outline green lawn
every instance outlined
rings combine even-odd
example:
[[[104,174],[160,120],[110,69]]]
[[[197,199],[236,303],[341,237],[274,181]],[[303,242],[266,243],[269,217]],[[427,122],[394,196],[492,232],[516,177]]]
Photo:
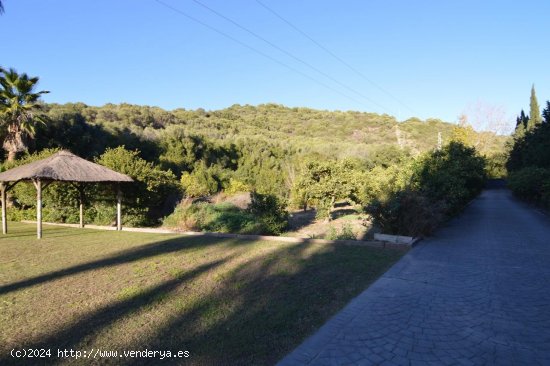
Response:
[[[272,364],[290,351],[378,277],[401,256],[400,252],[365,247],[305,243],[300,244],[123,232],[98,231],[46,226],[43,240],[35,240],[35,226],[10,222],[10,235],[0,237],[0,364],[13,363],[8,353],[13,347],[61,349],[150,350],[188,350],[191,356],[187,360],[173,359],[169,363],[221,365],[227,364],[260,365]],[[137,364],[137,359],[64,359],[62,363],[93,364]],[[152,363],[152,359],[142,359],[140,363]]]

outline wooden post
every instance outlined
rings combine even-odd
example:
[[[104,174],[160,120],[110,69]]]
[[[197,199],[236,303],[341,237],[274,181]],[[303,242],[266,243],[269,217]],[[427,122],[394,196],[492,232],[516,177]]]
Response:
[[[121,211],[122,192],[120,186],[121,185],[117,185],[117,230],[120,231],[122,230]]]
[[[36,206],[37,212],[37,238],[40,239],[42,238],[42,183],[40,179],[35,180],[37,181],[33,181],[37,190],[37,208]]]
[[[80,204],[80,216],[79,227],[82,228],[84,227],[83,214],[83,203],[81,199]]]
[[[0,183],[1,198],[2,212],[2,226],[3,234],[7,234],[7,226],[6,207],[7,202],[6,195],[6,186],[4,183]]]
[[[80,218],[79,227],[82,228],[84,227],[83,209],[84,203],[84,188],[81,184],[78,188],[79,192],[80,214]]]

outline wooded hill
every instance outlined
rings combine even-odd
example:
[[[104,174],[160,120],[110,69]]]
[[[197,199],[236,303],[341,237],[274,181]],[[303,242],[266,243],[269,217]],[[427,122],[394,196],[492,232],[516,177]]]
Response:
[[[179,109],[167,111],[160,108],[125,104],[96,107],[79,104],[45,104],[41,110],[45,115],[45,123],[37,124],[33,139],[28,140],[29,154],[20,154],[17,160],[3,164],[2,170],[49,156],[59,149],[69,149],[74,153],[128,175],[138,182],[125,196],[125,206],[133,208],[125,213],[125,223],[138,226],[156,224],[171,211],[177,199],[209,197],[219,192],[230,195],[237,192],[257,192],[257,206],[271,215],[263,221],[276,228],[255,230],[259,232],[279,232],[286,222],[283,214],[288,204],[295,208],[313,205],[329,216],[335,201],[348,200],[364,206],[401,188],[398,182],[410,182],[412,171],[418,171],[427,158],[417,159],[421,153],[436,150],[440,133],[442,149],[453,141],[472,147],[488,157],[503,155],[506,138],[490,133],[478,133],[468,126],[460,127],[434,119],[423,121],[414,118],[400,123],[392,116],[358,112],[322,111],[305,108],[292,108],[271,104],[256,106],[236,106],[217,111]],[[51,187],[44,197],[44,215],[49,221],[71,222],[75,216],[76,193],[65,187]],[[33,216],[33,192],[22,186],[14,189],[18,211],[12,210],[14,220]],[[108,223],[112,215],[109,203],[94,202],[85,221],[100,224]],[[441,159],[453,160],[455,156],[474,156],[475,150],[444,155]],[[240,221],[230,232],[248,230],[246,224]],[[98,190],[96,196],[109,198],[109,193]],[[245,218],[240,211],[231,217]],[[456,188],[464,183],[452,181]],[[453,164],[462,164],[458,159]]]
[[[147,142],[160,141],[167,135],[199,136],[208,140],[232,143],[244,142],[248,140],[277,146],[286,154],[315,154],[335,158],[353,157],[374,162],[386,155],[395,154],[399,151],[414,155],[435,148],[438,143],[439,131],[444,144],[449,141],[456,125],[436,119],[420,120],[415,117],[399,123],[393,116],[351,111],[329,111],[304,108],[291,108],[274,104],[265,104],[257,106],[235,105],[225,109],[214,111],[177,109],[172,111],[167,111],[157,107],[140,106],[127,104],[107,104],[99,108],[78,103],[65,105],[47,104],[47,114],[53,122],[49,130],[61,131],[55,125],[62,123],[66,133],[71,134],[71,129],[76,129],[80,133],[93,132],[88,127],[99,126],[115,139],[132,148],[143,150],[144,158],[154,158],[145,143],[141,144],[135,139]],[[476,147],[482,154],[489,155],[502,151],[506,139],[488,132],[482,133],[473,133]],[[91,150],[87,149],[87,154],[93,152],[97,155],[104,149],[99,146]],[[41,148],[60,145],[54,141],[44,142],[49,145]],[[55,140],[55,134],[41,131]]]

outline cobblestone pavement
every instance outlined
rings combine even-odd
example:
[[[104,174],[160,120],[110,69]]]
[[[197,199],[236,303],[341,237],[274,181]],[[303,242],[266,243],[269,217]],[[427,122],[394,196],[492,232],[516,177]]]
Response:
[[[550,365],[550,219],[537,211],[515,200],[507,190],[486,190],[458,217],[450,222],[432,237],[421,242],[379,279],[295,350],[281,361],[279,365]]]

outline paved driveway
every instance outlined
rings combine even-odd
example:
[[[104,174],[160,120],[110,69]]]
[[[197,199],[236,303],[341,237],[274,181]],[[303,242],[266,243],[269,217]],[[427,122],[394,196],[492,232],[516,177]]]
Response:
[[[437,232],[435,236],[422,242],[405,256],[384,275],[293,352],[281,361],[280,365],[536,365],[550,365],[550,219],[512,198],[508,190],[488,190],[472,203],[462,215]]]

